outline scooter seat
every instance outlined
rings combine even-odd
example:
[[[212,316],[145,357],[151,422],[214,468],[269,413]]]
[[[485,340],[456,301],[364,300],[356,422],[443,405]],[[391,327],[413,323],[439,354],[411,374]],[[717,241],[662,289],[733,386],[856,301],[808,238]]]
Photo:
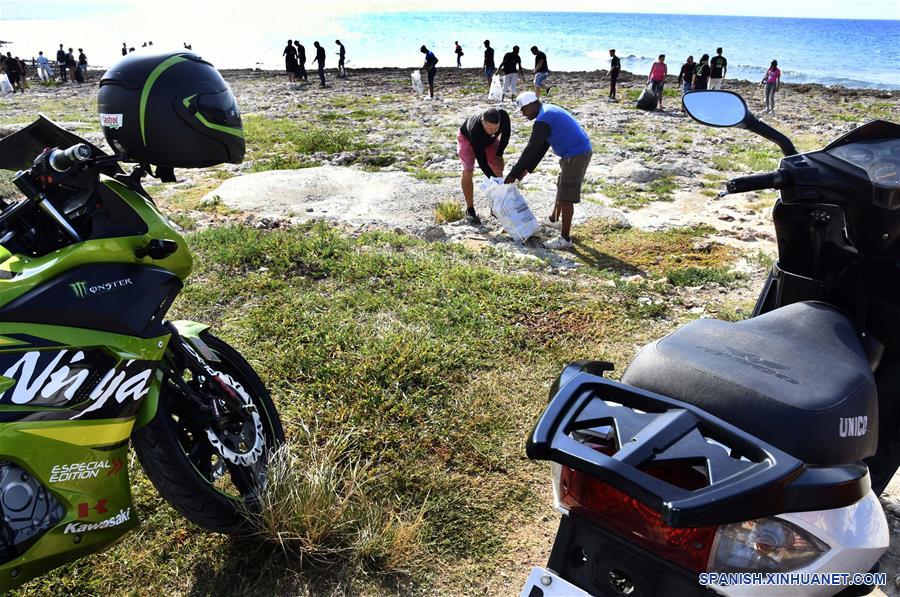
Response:
[[[875,453],[878,437],[878,409],[876,385],[866,357],[850,321],[839,311],[823,303],[803,302],[789,305],[751,319],[735,323],[706,319],[695,320],[667,336],[644,347],[633,360],[622,377],[624,383],[690,403],[810,464],[831,465],[855,463]]]

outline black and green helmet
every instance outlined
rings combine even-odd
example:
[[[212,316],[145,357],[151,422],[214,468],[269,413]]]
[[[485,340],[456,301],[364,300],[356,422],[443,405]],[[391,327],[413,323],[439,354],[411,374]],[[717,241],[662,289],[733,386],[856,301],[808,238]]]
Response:
[[[240,164],[245,154],[245,142],[240,114],[233,94],[220,74],[211,64],[188,51],[154,55],[130,54],[106,72],[101,79],[98,99],[100,123],[108,143],[121,158],[127,161],[179,168],[205,167],[227,162]]]

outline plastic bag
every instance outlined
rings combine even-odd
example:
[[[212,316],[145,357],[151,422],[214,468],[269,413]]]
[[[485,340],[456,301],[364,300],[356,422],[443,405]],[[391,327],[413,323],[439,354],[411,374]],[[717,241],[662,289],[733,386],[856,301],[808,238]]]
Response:
[[[499,75],[495,75],[493,76],[488,96],[488,101],[502,101],[502,83],[501,79]]]
[[[414,89],[417,94],[421,94],[424,92],[424,88],[420,72],[417,70],[411,73],[411,77],[412,83]]]
[[[506,232],[516,241],[522,243],[526,241],[538,231],[539,225],[536,219],[516,184],[503,184],[501,177],[484,180],[480,187],[491,202],[493,212]]]
[[[658,101],[657,94],[654,92],[652,83],[648,83],[647,85],[640,95],[636,103],[636,107],[643,110],[652,111],[656,109]]]
[[[0,92],[5,93],[13,92],[13,88],[6,74],[0,74]]]

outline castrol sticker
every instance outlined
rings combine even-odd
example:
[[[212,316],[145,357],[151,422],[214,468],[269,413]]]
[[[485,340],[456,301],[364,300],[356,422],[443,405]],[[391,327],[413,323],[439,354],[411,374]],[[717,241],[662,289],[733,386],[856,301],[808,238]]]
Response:
[[[114,129],[119,128],[123,126],[123,114],[110,114],[100,113],[100,123],[102,127],[112,128]]]

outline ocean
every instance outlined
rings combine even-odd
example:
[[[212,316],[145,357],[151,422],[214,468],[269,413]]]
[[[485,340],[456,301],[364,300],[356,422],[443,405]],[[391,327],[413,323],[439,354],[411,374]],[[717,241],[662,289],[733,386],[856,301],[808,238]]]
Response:
[[[666,53],[670,72],[675,74],[689,53],[697,61],[704,52],[714,56],[717,45],[724,48],[730,78],[759,81],[772,59],[778,59],[783,81],[865,88],[900,89],[900,20],[855,20],[609,13],[474,12],[430,12],[342,13],[337,2],[334,14],[306,9],[304,3],[275,1],[159,4],[64,3],[5,0],[0,4],[0,40],[12,42],[1,49],[29,59],[42,49],[52,60],[59,43],[76,48],[83,47],[93,65],[111,65],[119,58],[122,41],[141,50],[144,41],[154,41],[154,49],[180,49],[188,41],[193,50],[220,68],[284,68],[281,53],[287,39],[299,39],[313,56],[312,41],[319,40],[329,53],[327,67],[337,66],[335,39],[340,38],[347,49],[348,67],[414,67],[422,64],[421,44],[434,51],[443,66],[454,66],[453,42],[458,40],[464,49],[463,67],[481,66],[484,39],[490,39],[499,59],[514,44],[519,45],[526,69],[534,64],[529,49],[534,44],[547,53],[550,70],[591,70],[608,68],[608,49],[615,47],[625,70],[646,74],[658,54]]]

